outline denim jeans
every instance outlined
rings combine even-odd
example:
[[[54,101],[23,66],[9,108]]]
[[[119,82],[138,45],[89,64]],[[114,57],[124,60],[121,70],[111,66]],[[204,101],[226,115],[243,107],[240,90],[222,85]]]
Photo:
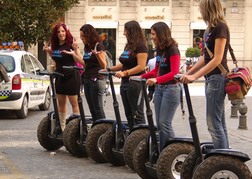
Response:
[[[104,80],[98,80],[84,79],[84,89],[85,95],[90,111],[92,118],[94,121],[100,119],[106,118],[103,107],[103,97],[105,89],[106,81]]]
[[[206,105],[206,115],[208,130],[212,137],[213,144],[215,149],[223,148],[225,149],[229,148],[229,144],[228,140],[227,129],[225,119],[225,107],[224,103],[225,97],[225,78],[223,75],[219,74],[214,74],[216,75],[211,75],[210,77],[206,77],[205,85]]]
[[[172,121],[175,113],[180,101],[180,94],[181,88],[179,84],[170,84],[166,85],[157,85],[155,89],[154,98],[154,103],[156,118],[157,127],[159,131],[160,150],[161,152],[166,142],[173,138],[174,138],[175,134],[172,125]]]
[[[142,88],[141,84],[137,82],[134,82],[122,81],[120,88],[120,92],[127,120],[130,131],[131,131],[134,125],[140,124],[144,124],[145,122],[145,118],[143,110],[144,102],[143,95],[140,96],[140,101],[141,99],[139,106],[138,103],[137,105],[140,93],[140,92]]]

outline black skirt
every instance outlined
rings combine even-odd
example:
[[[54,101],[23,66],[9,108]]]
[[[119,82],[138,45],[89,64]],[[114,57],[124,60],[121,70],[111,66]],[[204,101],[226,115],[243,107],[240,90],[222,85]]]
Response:
[[[80,74],[76,69],[75,74],[69,74],[62,76],[64,77],[58,76],[55,81],[56,94],[69,95],[78,95],[80,91]]]

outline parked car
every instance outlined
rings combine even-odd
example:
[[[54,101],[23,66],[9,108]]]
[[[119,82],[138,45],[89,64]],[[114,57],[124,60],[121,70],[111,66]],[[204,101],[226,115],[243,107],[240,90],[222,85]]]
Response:
[[[40,110],[48,110],[51,104],[51,94],[49,77],[46,75],[40,75],[40,72],[45,70],[43,66],[35,56],[28,52],[24,50],[20,50],[20,46],[22,43],[18,45],[10,45],[3,43],[0,47],[0,62],[5,68],[10,81],[8,82],[2,81],[0,84],[0,110],[11,110],[15,111],[17,118],[22,119],[26,118],[28,114],[28,109],[38,106]]]

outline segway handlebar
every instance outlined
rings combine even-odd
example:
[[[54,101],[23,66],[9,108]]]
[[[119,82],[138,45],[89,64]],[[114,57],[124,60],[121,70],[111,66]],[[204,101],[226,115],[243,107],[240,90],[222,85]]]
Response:
[[[146,79],[145,78],[137,77],[132,76],[131,78],[130,76],[130,81],[144,82],[146,82]]]
[[[180,78],[183,76],[180,74],[176,74],[178,75],[174,75],[174,79],[178,81],[180,81]]]
[[[63,66],[64,69],[70,69],[83,70],[83,68],[76,66]]]
[[[106,75],[115,75],[116,72],[113,71],[101,70],[100,69],[99,74]]]
[[[63,78],[64,74],[57,72],[49,72],[46,70],[44,71],[39,72],[40,75],[44,75],[55,76],[62,76]]]

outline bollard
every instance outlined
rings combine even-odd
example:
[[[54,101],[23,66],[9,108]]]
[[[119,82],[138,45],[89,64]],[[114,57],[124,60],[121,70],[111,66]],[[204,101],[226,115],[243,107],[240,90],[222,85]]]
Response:
[[[238,116],[237,112],[238,112],[239,105],[243,102],[243,99],[238,99],[234,100],[231,100],[231,105],[232,103],[231,109],[231,113],[230,118],[237,118]]]
[[[248,109],[246,105],[244,104],[246,103],[241,103],[239,106],[239,114],[240,112],[239,120],[239,124],[238,128],[241,129],[247,129],[247,116],[246,116]]]

